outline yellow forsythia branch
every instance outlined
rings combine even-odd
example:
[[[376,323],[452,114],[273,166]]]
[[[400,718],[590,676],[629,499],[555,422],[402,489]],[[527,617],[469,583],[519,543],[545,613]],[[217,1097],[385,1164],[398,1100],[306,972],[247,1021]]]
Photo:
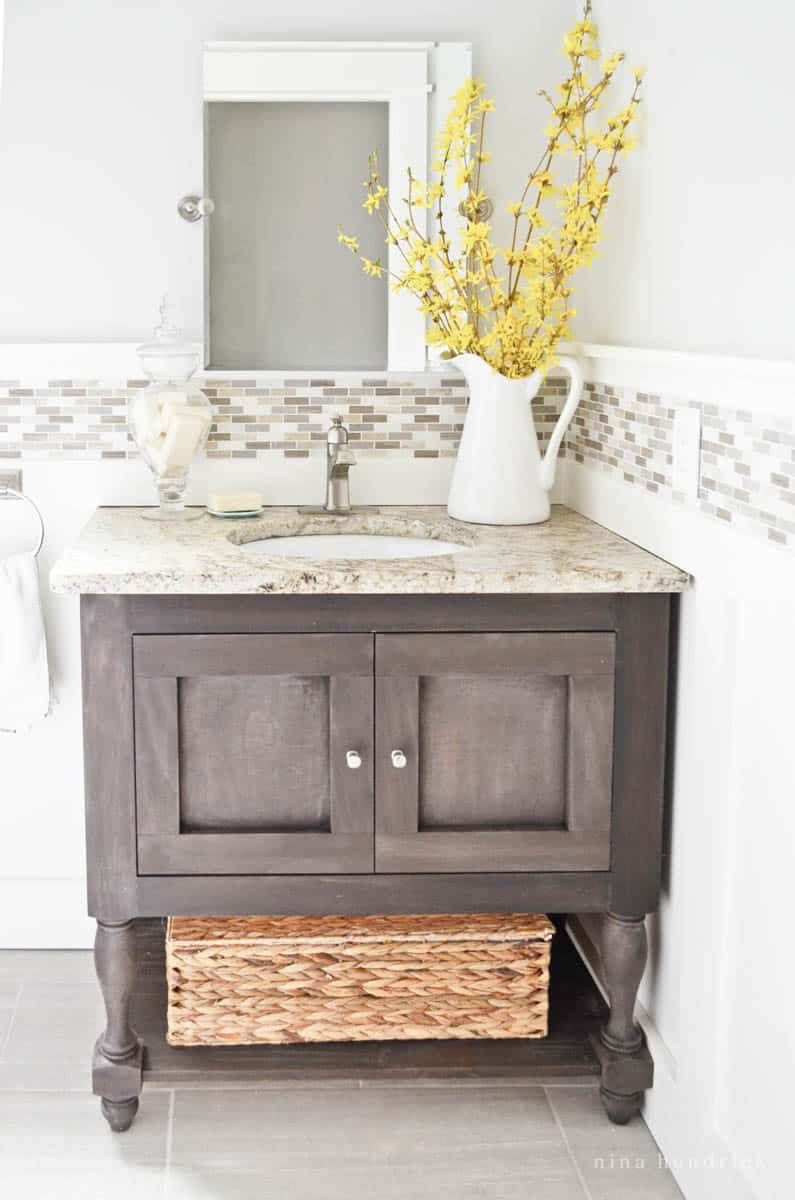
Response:
[[[620,52],[602,58],[588,0],[582,17],[562,38],[568,71],[555,96],[540,91],[552,111],[545,132],[546,145],[527,179],[519,199],[507,207],[513,219],[511,243],[504,247],[494,247],[490,222],[483,216],[487,196],[481,184],[482,167],[490,160],[484,145],[485,116],[495,108],[480,79],[468,79],[453,99],[453,107],[436,141],[435,183],[425,185],[409,171],[401,218],[395,212],[375,154],[369,156],[363,208],[382,221],[386,243],[399,251],[400,269],[390,274],[379,260],[362,256],[357,239],[339,230],[337,240],[359,258],[366,273],[377,278],[389,273],[394,290],[412,292],[429,320],[427,341],[445,346],[444,358],[467,352],[481,356],[502,374],[516,379],[551,366],[558,342],[570,335],[572,277],[579,268],[592,262],[600,236],[600,225],[620,159],[636,145],[630,132],[639,112],[642,71],[634,71],[634,87],[627,103],[594,126],[592,119],[625,58]],[[452,190],[464,193],[458,253],[454,251],[444,220],[444,200]],[[431,212],[432,234],[423,233],[417,213]],[[573,164],[564,180],[559,171],[564,160]]]

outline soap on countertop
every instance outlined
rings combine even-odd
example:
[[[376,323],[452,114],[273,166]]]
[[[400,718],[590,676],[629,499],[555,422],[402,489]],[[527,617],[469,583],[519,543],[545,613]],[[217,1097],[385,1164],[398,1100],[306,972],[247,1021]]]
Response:
[[[260,509],[262,505],[262,495],[253,491],[241,491],[229,493],[214,493],[210,495],[208,507],[218,512],[249,512]]]

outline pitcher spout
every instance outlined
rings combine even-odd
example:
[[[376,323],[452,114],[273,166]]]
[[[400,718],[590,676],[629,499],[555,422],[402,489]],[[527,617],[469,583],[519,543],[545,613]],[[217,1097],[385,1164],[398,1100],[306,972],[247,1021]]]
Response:
[[[496,373],[489,363],[479,355],[467,353],[455,356],[447,361],[460,370],[471,387],[490,378]]]

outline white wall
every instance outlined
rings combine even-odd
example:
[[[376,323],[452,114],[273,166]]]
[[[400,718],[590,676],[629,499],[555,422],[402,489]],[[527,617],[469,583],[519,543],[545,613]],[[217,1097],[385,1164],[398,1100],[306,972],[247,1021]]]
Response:
[[[790,225],[795,203],[795,175],[791,160],[792,46],[795,35],[795,8],[789,0],[670,0],[659,4],[630,0],[594,0],[604,46],[626,48],[630,62],[648,66],[644,89],[642,147],[625,161],[607,217],[601,259],[583,278],[577,294],[578,336],[587,341],[783,359],[795,358],[795,242]]]
[[[646,1099],[645,1116],[689,1200],[781,1200],[792,1191],[792,1168],[787,1156],[791,1110],[789,1075],[795,1062],[795,1043],[789,1003],[795,977],[787,929],[789,858],[795,835],[795,745],[792,738],[791,678],[795,665],[795,629],[791,617],[791,598],[795,589],[795,558],[759,544],[696,512],[648,496],[615,476],[565,461],[564,499],[577,510],[691,572],[694,582],[681,599],[675,695],[669,837],[664,892],[659,913],[650,920],[650,964],[639,994],[655,1064],[655,1086]]]
[[[779,1200],[793,1191],[789,1154],[791,1098],[785,1079],[795,1063],[795,1040],[788,1005],[795,978],[786,927],[789,849],[795,839],[791,680],[795,656],[791,603],[795,579],[793,558],[756,545],[704,517],[648,497],[603,473],[566,463],[567,499],[586,514],[693,572],[695,586],[682,598],[669,877],[659,916],[651,922],[652,963],[640,993],[656,1063],[656,1083],[646,1102],[646,1117],[664,1152],[680,1160],[676,1174],[689,1198]],[[603,257],[586,276],[578,294],[578,336],[598,342],[792,360],[795,299],[795,241],[788,231],[788,216],[795,206],[795,171],[787,154],[795,9],[787,0],[634,3],[630,0],[596,0],[603,41],[630,49],[632,60],[647,65],[642,145],[618,180],[619,202],[608,215]],[[761,374],[756,384],[748,384],[748,403],[764,407],[768,390],[783,413],[787,397]],[[710,402],[720,401],[707,372],[703,380]]]

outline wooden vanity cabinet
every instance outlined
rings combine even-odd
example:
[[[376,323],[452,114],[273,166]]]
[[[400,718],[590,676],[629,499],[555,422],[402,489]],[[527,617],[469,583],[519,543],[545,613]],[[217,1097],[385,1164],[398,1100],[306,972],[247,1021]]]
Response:
[[[604,913],[603,963],[612,1002],[608,1021],[592,1048],[608,1114],[626,1121],[651,1081],[651,1062],[632,1011],[645,959],[644,915],[656,905],[659,886],[670,596],[652,595],[476,596],[83,596],[82,603],[89,907],[98,922],[97,963],[109,1019],[95,1052],[94,1085],[113,1128],[126,1128],[133,1118],[147,1062],[142,1044],[130,1027],[129,1002],[135,979],[135,921],[140,918],[184,914],[536,911]]]

